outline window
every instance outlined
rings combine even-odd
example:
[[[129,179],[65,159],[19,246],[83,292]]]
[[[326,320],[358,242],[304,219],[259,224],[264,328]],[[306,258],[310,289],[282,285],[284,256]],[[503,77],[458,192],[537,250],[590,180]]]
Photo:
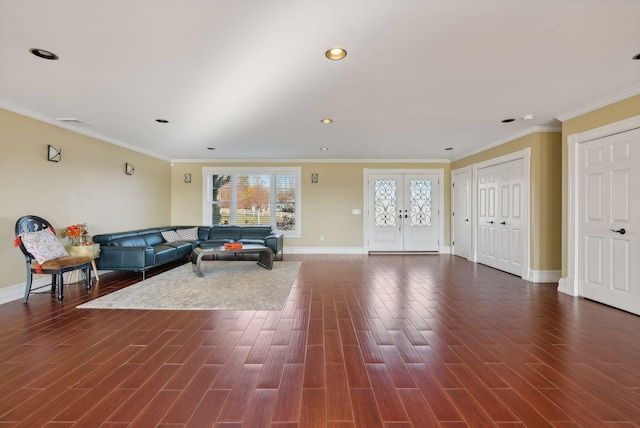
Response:
[[[204,181],[204,195],[203,200],[204,224],[213,225],[223,224],[248,225],[272,225],[274,229],[282,232],[287,236],[299,236],[301,228],[300,223],[300,177],[301,171],[300,167],[278,168],[227,168],[205,167],[203,171]]]

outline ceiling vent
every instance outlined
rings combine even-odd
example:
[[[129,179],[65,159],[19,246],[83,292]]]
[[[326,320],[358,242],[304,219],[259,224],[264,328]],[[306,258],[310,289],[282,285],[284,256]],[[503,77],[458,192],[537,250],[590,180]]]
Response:
[[[76,118],[56,118],[57,121],[65,123],[71,125],[88,126],[90,125],[81,121]]]

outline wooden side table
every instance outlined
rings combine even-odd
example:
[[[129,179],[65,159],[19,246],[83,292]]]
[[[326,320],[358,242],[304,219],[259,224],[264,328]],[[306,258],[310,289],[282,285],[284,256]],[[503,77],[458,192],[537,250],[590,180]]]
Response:
[[[96,258],[100,257],[100,244],[93,243],[95,244],[80,246],[73,246],[69,247],[68,252],[70,256],[88,256],[93,258],[92,263],[91,261],[93,271],[97,281],[99,281],[98,271],[95,262]],[[78,271],[74,271],[76,272],[76,283],[78,278]]]

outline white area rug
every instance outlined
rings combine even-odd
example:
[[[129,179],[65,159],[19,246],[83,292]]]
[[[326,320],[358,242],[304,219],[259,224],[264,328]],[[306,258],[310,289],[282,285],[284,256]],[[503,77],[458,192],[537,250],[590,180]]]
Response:
[[[255,261],[203,261],[201,266],[204,277],[197,277],[189,263],[78,306],[78,308],[103,309],[192,310],[282,310],[299,270],[302,262],[288,262],[282,261],[274,262],[273,270],[267,270],[257,265]]]

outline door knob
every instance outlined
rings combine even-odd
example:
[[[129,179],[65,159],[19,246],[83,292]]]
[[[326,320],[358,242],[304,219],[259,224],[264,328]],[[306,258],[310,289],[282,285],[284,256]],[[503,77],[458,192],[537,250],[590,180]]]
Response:
[[[466,222],[467,222],[470,220],[468,219],[463,220]]]
[[[626,232],[627,231],[623,228],[617,230],[611,229],[610,230],[610,231],[621,234],[622,235],[624,235]]]
[[[486,223],[490,224],[494,224],[494,221],[489,221]]]
[[[506,225],[506,222],[504,221],[499,224],[503,225]]]

